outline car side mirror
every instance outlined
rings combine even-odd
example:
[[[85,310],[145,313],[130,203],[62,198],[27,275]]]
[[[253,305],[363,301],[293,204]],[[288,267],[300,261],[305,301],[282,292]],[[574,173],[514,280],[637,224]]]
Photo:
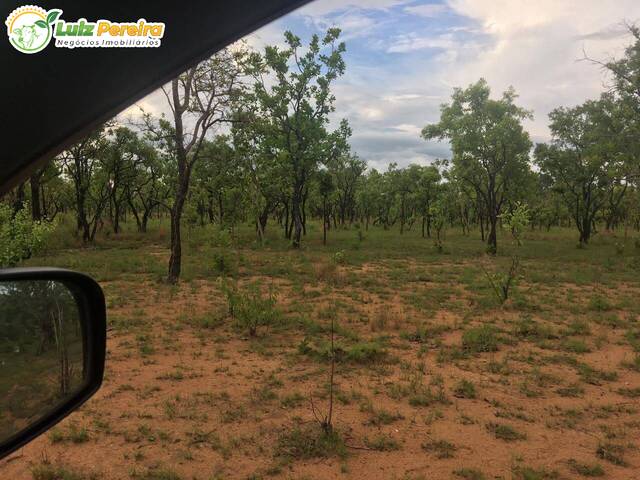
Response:
[[[0,270],[0,458],[4,457],[50,428],[82,404],[98,390],[103,379],[106,338],[105,301],[102,290],[94,280],[83,274],[61,269],[19,268]]]

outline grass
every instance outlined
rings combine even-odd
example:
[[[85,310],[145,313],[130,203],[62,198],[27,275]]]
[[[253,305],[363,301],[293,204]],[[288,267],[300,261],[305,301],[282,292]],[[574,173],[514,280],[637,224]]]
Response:
[[[431,440],[425,443],[422,443],[422,450],[435,454],[436,458],[441,459],[453,458],[457,448],[455,445],[445,440]]]
[[[487,478],[484,473],[479,470],[472,468],[459,468],[461,469],[454,470],[453,473],[455,476],[460,478],[464,480],[486,480]]]
[[[499,342],[498,331],[496,327],[491,325],[484,325],[465,330],[462,336],[462,348],[466,351],[476,354],[486,352],[494,352],[498,350]]]
[[[558,473],[554,471],[549,471],[545,469],[540,469],[529,467],[517,466],[512,470],[513,476],[513,480],[554,480],[560,478]]]
[[[513,427],[507,424],[493,423],[487,423],[486,428],[489,432],[493,434],[495,438],[509,442],[521,440],[525,440],[527,438],[525,434],[519,432]]]
[[[337,457],[343,459],[348,455],[344,441],[338,432],[334,431],[328,434],[321,430],[317,424],[303,426],[297,426],[279,436],[275,451],[275,456],[298,460]]]
[[[454,389],[454,396],[458,398],[473,399],[477,398],[477,391],[475,385],[471,382],[467,380],[460,380],[456,385]]]
[[[624,457],[624,453],[626,449],[624,446],[607,442],[605,443],[601,443],[597,448],[596,452],[596,456],[601,459],[605,460],[615,465],[622,466],[626,466],[627,463]]]
[[[317,464],[348,479],[375,476],[382,459],[407,470],[433,460],[449,470],[442,475],[465,480],[487,480],[473,442],[504,452],[506,442],[516,442],[517,452],[497,458],[496,468],[517,480],[553,479],[557,473],[540,466],[527,443],[544,435],[564,459],[575,458],[561,466],[568,478],[598,476],[611,463],[628,474],[636,456],[630,445],[640,434],[637,406],[640,365],[640,311],[635,302],[639,290],[630,250],[618,255],[610,238],[598,235],[587,249],[577,250],[572,230],[530,231],[520,251],[523,270],[514,299],[501,307],[493,300],[478,262],[485,248],[475,231],[468,236],[449,228],[445,255],[437,252],[414,226],[401,237],[396,230],[373,226],[358,240],[355,228],[331,229],[327,247],[321,245],[317,223],[311,222],[301,250],[292,250],[271,218],[264,245],[255,244],[253,226],[241,224],[223,235],[216,226],[185,228],[182,282],[174,287],[159,282],[166,270],[167,225],[154,219],[148,235],[137,234],[126,224],[122,236],[99,237],[96,246],[81,248],[69,238],[55,238],[44,256],[24,262],[77,268],[101,280],[109,307],[110,349],[103,397],[98,397],[45,437],[46,447],[54,456],[64,451],[67,475],[87,476],[73,467],[89,442],[93,449],[125,444],[113,454],[125,458],[108,466],[116,478],[180,480],[219,478],[323,478],[314,470]],[[320,416],[327,414],[331,352],[329,334],[331,321],[335,324],[334,432],[325,435],[310,410],[310,395]],[[237,285],[239,294],[245,294],[245,319],[233,318],[222,285],[222,277]],[[564,429],[597,432],[603,443],[567,444],[558,433]],[[495,271],[507,267],[513,248],[501,231]],[[251,315],[263,306],[268,310],[251,336]],[[622,358],[621,364],[604,368],[603,357]],[[465,435],[443,440],[438,433],[460,431]],[[406,478],[417,479],[428,472],[413,471]]]
[[[574,459],[570,459],[568,462],[570,468],[573,472],[578,474],[584,477],[601,477],[605,475],[604,469],[598,464],[587,464],[579,462]]]
[[[101,475],[94,473],[87,474],[78,472],[68,467],[58,465],[54,465],[47,461],[45,461],[38,465],[34,466],[31,470],[31,475],[33,480],[100,480]]]
[[[365,437],[364,442],[365,446],[372,450],[379,451],[393,451],[400,450],[401,447],[399,441],[395,439],[388,435],[380,434],[371,438]]]

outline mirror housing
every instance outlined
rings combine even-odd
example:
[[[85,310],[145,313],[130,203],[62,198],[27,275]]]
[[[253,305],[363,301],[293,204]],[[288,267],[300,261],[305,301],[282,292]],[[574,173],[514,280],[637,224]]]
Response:
[[[95,393],[101,385],[103,377],[106,347],[106,310],[104,297],[101,287],[89,276],[64,269],[48,268],[16,268],[0,270],[0,291],[3,285],[16,285],[26,282],[59,283],[68,290],[67,297],[74,301],[77,309],[74,313],[79,323],[83,349],[77,354],[82,356],[82,374],[80,384],[57,402],[52,408],[36,418],[32,419],[25,427],[5,438],[0,438],[0,459],[8,455],[52,427],[81,405]],[[12,307],[26,310],[31,306],[25,304]],[[0,381],[2,378],[2,372],[0,368]],[[6,412],[0,411],[0,417]],[[0,400],[0,409],[3,406]]]

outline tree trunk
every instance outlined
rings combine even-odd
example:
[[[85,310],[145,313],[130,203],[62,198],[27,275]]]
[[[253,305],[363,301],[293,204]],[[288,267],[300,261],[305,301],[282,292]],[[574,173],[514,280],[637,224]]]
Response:
[[[16,191],[13,207],[14,214],[16,213],[23,208],[24,203],[25,199],[25,186],[23,181],[18,187]]]
[[[180,229],[181,217],[185,198],[185,194],[180,187],[179,189],[174,206],[171,210],[171,244],[170,248],[171,252],[167,278],[167,283],[173,284],[177,284],[181,271],[181,233]]]
[[[293,248],[299,248],[301,243],[301,238],[303,229],[302,206],[302,201],[300,192],[295,189],[294,194],[292,200],[292,223],[293,231],[292,244]]]
[[[41,210],[40,187],[40,180],[41,172],[37,171],[31,175],[30,180],[31,205],[32,215],[32,220],[37,221],[41,220],[42,216]]]
[[[497,234],[496,230],[497,224],[497,216],[491,216],[490,223],[490,229],[489,234],[487,240],[487,252],[492,255],[495,255],[497,252]]]
[[[325,195],[325,197],[323,197],[323,245],[326,245],[327,237],[327,223],[326,204],[327,200]]]

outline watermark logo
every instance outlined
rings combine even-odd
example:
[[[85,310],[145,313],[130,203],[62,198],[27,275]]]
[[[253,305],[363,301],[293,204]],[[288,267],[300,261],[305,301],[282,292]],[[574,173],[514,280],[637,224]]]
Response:
[[[93,48],[97,47],[110,48],[116,47],[123,48],[150,48],[159,47],[165,30],[165,24],[161,22],[148,22],[144,19],[139,19],[135,22],[113,22],[103,19],[92,21],[82,18],[72,22],[61,19],[62,9],[52,9],[47,11],[40,7],[32,5],[16,8],[7,18],[6,23],[9,42],[20,52],[29,54],[36,53],[42,50],[55,38],[55,46],[59,48]]]
[[[10,43],[18,50],[23,53],[30,54],[36,53],[44,49],[49,43],[53,35],[53,25],[62,12],[60,9],[54,9],[47,11],[37,6],[27,5],[19,8],[13,11],[8,17],[6,21],[7,31]]]

